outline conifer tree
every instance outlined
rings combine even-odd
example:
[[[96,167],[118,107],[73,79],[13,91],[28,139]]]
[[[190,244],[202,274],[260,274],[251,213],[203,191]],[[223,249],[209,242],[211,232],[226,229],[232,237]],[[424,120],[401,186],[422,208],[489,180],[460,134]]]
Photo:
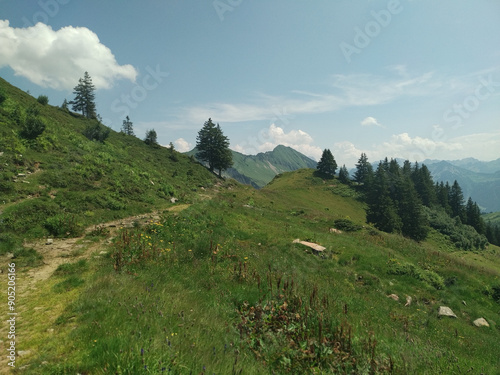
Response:
[[[402,234],[417,241],[423,240],[427,237],[428,231],[428,221],[422,209],[422,203],[409,176],[403,174],[398,184],[397,190],[398,194],[398,212],[402,222]]]
[[[486,229],[484,221],[481,216],[481,212],[479,207],[476,202],[473,202],[471,197],[469,197],[465,209],[466,223],[471,226],[474,227],[479,234],[486,234]]]
[[[207,163],[210,171],[218,170],[219,177],[221,177],[222,171],[232,166],[232,154],[229,148],[229,140],[223,133],[218,123],[216,126],[209,117],[199,132],[197,138],[197,142],[196,146],[198,151],[196,155],[198,159]]]
[[[425,206],[430,207],[437,203],[436,191],[435,191],[431,173],[430,172],[426,165],[422,164],[422,165],[419,169],[417,162],[412,174],[412,179],[414,182],[416,190],[422,201]]]
[[[451,187],[448,200],[451,210],[451,215],[454,217],[459,217],[463,224],[465,222],[464,199],[463,193],[461,188],[456,179]]]
[[[350,183],[349,173],[345,165],[345,164],[340,168],[339,173],[339,179],[341,183],[348,184]]]
[[[95,92],[95,87],[92,82],[92,80],[88,72],[84,72],[84,77],[79,79],[79,82],[77,86],[75,86],[74,91],[75,99],[69,103],[74,111],[81,111],[83,116],[90,118],[96,118]]]
[[[368,159],[365,153],[362,153],[361,156],[356,165],[356,170],[353,177],[355,181],[363,186],[363,190],[367,191],[369,187],[371,181],[373,177],[373,169],[372,165],[368,161]]]
[[[334,157],[329,149],[325,149],[320,160],[317,165],[317,171],[319,175],[325,178],[333,178],[335,174],[337,168],[337,164],[334,158]]]
[[[390,233],[395,232],[400,232],[402,228],[402,223],[393,201],[390,196],[389,191],[389,185],[387,175],[386,166],[381,161],[374,175],[373,182],[369,191],[367,201],[368,205],[367,216],[367,221],[373,223],[377,229]]]
[[[128,115],[125,120],[123,120],[122,128],[121,132],[125,133],[127,135],[135,136],[133,129],[133,124],[129,117]]]
[[[157,134],[155,130],[153,129],[146,131],[146,135],[144,141],[147,145],[154,147],[158,146],[157,138]]]

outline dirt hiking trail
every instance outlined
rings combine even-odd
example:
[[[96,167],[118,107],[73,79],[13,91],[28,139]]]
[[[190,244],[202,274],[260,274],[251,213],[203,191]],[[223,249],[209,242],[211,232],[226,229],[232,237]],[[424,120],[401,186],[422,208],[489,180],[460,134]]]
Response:
[[[75,238],[67,238],[39,239],[23,243],[25,247],[35,249],[37,253],[43,256],[42,265],[30,268],[26,271],[20,267],[16,267],[15,301],[16,318],[16,363],[20,357],[32,355],[32,350],[21,350],[23,337],[29,333],[23,331],[22,327],[23,321],[27,320],[32,313],[26,306],[32,293],[37,291],[37,284],[50,278],[60,265],[66,263],[74,263],[81,259],[88,259],[105,255],[108,247],[121,228],[131,228],[137,225],[141,226],[153,221],[159,221],[161,213],[182,211],[190,206],[189,204],[178,204],[171,207],[150,213],[133,216],[92,226],[86,229],[83,236]],[[10,343],[8,336],[9,327],[7,322],[9,318],[7,301],[8,263],[17,263],[12,254],[0,255],[0,282],[3,296],[0,311],[2,311],[2,323],[0,327],[0,375],[10,374],[11,369],[8,365],[7,353]],[[89,237],[84,236],[95,230],[99,227],[107,232],[107,236]]]

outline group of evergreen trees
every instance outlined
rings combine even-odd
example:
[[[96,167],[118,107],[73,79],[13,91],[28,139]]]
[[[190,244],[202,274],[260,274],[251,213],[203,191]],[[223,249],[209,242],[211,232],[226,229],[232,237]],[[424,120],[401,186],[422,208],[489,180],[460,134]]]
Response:
[[[497,244],[500,240],[500,229],[490,224],[486,224],[481,216],[481,211],[478,205],[470,198],[465,202],[462,190],[457,181],[452,184],[440,182],[434,183],[432,176],[427,166],[416,163],[412,165],[407,159],[402,166],[394,159],[381,161],[375,171],[366,154],[362,153],[357,163],[353,178],[357,188],[362,192],[368,206],[367,211],[367,221],[374,224],[376,228],[389,233],[396,232],[418,241],[425,239],[429,230],[429,221],[426,207],[432,210],[442,210],[447,217],[452,217],[459,226],[467,225],[473,227],[479,239],[474,241],[482,244],[485,237],[492,243]],[[325,178],[332,178],[338,165],[329,149],[325,149],[317,167],[317,174]],[[339,172],[339,180],[344,183],[350,183],[349,174],[344,165]]]

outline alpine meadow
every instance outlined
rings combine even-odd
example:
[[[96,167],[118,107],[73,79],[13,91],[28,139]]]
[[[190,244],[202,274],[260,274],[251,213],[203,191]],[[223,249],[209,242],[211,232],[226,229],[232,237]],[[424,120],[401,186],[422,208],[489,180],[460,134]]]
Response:
[[[486,0],[470,3],[447,0],[432,5],[408,0],[357,2],[310,2],[218,0],[197,4],[186,2],[79,2],[43,0],[31,4],[3,1],[0,23],[0,284],[1,288],[0,375],[128,375],[395,374],[500,374],[500,134],[498,129],[500,5]]]

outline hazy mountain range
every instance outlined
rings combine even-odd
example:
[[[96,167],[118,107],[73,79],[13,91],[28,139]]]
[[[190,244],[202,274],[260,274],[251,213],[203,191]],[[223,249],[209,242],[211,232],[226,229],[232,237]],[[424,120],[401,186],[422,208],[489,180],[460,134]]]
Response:
[[[489,212],[500,211],[500,158],[493,161],[485,162],[470,157],[465,159],[450,161],[428,160],[424,161],[431,172],[435,181],[447,181],[451,184],[456,179],[462,188],[465,198],[472,197],[484,211]]]

